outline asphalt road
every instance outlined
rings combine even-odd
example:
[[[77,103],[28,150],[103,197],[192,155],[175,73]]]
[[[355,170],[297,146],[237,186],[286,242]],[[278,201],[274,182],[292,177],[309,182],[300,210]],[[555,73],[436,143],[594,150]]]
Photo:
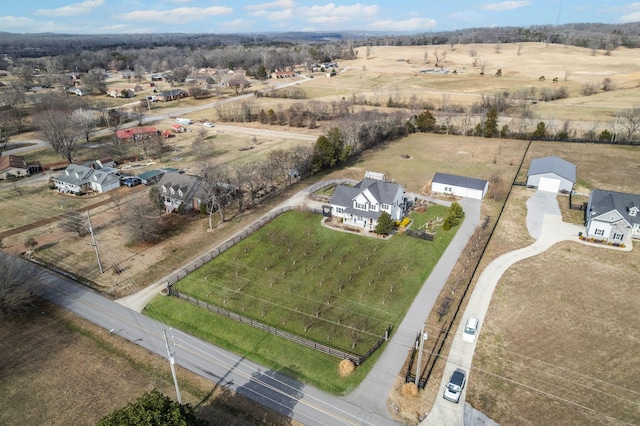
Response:
[[[396,423],[366,411],[356,405],[303,384],[275,371],[267,369],[236,355],[154,320],[114,302],[65,278],[42,268],[28,264],[31,282],[36,283],[34,291],[44,298],[84,318],[116,335],[135,343],[163,357],[168,357],[162,331],[166,329],[177,364],[306,425],[391,425]]]

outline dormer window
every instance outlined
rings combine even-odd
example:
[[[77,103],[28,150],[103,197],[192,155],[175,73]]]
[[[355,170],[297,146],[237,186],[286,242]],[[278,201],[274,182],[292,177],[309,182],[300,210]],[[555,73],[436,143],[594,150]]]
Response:
[[[178,194],[181,198],[183,196],[183,192],[180,190],[178,190]]]
[[[175,194],[175,190],[172,188],[170,188],[170,192],[172,195]]]
[[[639,209],[637,208],[639,207],[632,207],[629,211],[629,215],[633,217],[635,217],[637,214]]]
[[[162,189],[162,191],[166,193],[167,191],[166,185],[165,187],[163,184]]]

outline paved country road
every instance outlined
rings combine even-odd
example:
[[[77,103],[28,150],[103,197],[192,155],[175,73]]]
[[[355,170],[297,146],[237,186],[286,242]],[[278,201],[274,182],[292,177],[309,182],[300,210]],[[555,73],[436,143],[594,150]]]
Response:
[[[166,329],[176,363],[194,372],[295,420],[307,425],[394,425],[394,422],[363,410],[356,405],[308,386],[275,371],[264,368],[241,357],[177,330],[116,303],[63,277],[42,268],[28,264],[30,271],[30,281],[38,283],[33,290],[44,298],[102,327],[163,357],[167,356],[163,333]]]

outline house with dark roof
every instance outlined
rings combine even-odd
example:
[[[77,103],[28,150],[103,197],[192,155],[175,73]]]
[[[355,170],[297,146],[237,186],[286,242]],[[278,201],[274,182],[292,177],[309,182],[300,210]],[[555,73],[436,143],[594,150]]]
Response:
[[[183,98],[188,97],[188,93],[186,91],[179,89],[174,89],[172,90],[166,91],[159,93],[155,95],[157,101],[164,101],[162,102],[177,100]]]
[[[399,184],[386,181],[381,174],[367,172],[364,179],[354,186],[342,185],[337,186],[330,200],[332,216],[343,218],[343,224],[373,231],[377,225],[377,220],[383,211],[387,212],[394,221],[402,220],[406,212],[407,204],[404,188]]]
[[[9,156],[0,157],[0,179],[17,178],[29,176],[42,170],[42,167],[40,163],[36,161],[32,162],[27,162],[22,156],[8,155]]]
[[[74,164],[70,164],[61,175],[53,179],[53,183],[59,192],[68,193],[79,193],[92,191],[102,193],[107,192],[120,186],[120,181],[117,175],[117,169],[99,169],[82,165]]]
[[[640,195],[596,189],[592,189],[587,207],[586,233],[587,238],[592,238],[608,242],[617,243],[624,243],[629,238],[640,239]]]
[[[557,192],[563,192],[567,193],[571,191],[576,181],[576,166],[573,164],[561,158],[553,156],[533,159],[530,164],[527,175],[527,187],[533,187],[543,191],[559,193]]]
[[[186,211],[198,209],[203,200],[199,191],[202,181],[200,177],[169,171],[164,174],[156,185],[159,194],[163,202],[167,212],[177,211],[181,207]]]
[[[438,193],[473,199],[482,200],[488,191],[489,183],[487,180],[460,176],[437,172],[432,179],[431,188],[432,193]]]

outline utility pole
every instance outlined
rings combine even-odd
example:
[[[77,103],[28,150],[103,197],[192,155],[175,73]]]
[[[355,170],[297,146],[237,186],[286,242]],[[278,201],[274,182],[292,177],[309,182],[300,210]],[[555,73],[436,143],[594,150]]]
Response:
[[[422,355],[424,347],[424,342],[427,338],[428,336],[426,332],[425,334],[425,325],[423,324],[419,338],[420,342],[419,343],[419,348],[417,364],[416,370],[415,381],[415,385],[418,386],[420,377],[420,373],[422,360]]]
[[[86,210],[88,221],[88,230],[91,235],[92,239],[92,244],[90,244],[94,247],[96,254],[100,273],[104,273],[103,268],[101,263],[100,256],[97,243],[95,239],[95,234],[94,236],[93,228],[91,222],[90,215],[88,210]]]
[[[180,405],[182,405],[182,401],[178,383],[176,374],[175,369],[175,359],[173,355],[171,355],[166,330],[163,329],[163,333],[164,335],[167,352],[171,370],[177,394],[177,398]]]

